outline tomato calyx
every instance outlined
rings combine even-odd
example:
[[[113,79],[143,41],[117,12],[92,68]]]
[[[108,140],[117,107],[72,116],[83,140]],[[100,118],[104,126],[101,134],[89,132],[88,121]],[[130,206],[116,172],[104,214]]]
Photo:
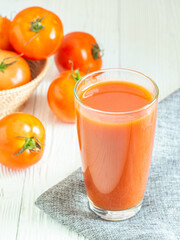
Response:
[[[0,64],[0,71],[4,73],[4,70],[8,67],[12,65],[18,61],[18,60],[13,61],[9,63],[5,63],[5,60],[18,57],[20,57],[24,54],[20,54],[18,55],[13,56],[5,58],[4,58]]]
[[[29,23],[31,23],[30,30],[36,32],[34,33],[39,33],[41,29],[42,30],[44,28],[46,28],[42,25],[41,21],[49,14],[44,15],[42,18],[37,18],[34,20]]]
[[[12,65],[18,61],[14,61],[10,63],[7,63],[9,64],[4,63],[4,59],[0,64],[0,71],[4,73],[4,71],[7,67]]]
[[[74,80],[77,81],[78,81],[82,78],[79,72],[79,71],[78,67],[74,72],[73,69],[71,75]],[[75,73],[75,74],[74,75],[74,73]]]
[[[14,154],[14,156],[17,156],[21,154],[26,150],[28,149],[29,150],[32,152],[40,152],[42,147],[40,146],[43,145],[38,139],[37,137],[33,136],[29,138],[27,137],[19,136],[16,138],[21,138],[25,139],[24,145],[22,147],[19,151],[18,153]]]
[[[100,48],[98,44],[91,44],[93,45],[92,49],[92,53],[93,57],[95,60],[100,59],[102,58],[103,54],[103,50],[101,49]]]
[[[69,60],[69,62],[71,65],[71,76],[75,81],[79,81],[82,77],[79,72],[79,68],[78,68],[75,70],[73,70],[73,61]]]
[[[36,18],[35,20],[31,21],[30,20],[31,27],[30,25],[30,30],[36,33],[28,42],[26,42],[25,46],[26,46],[38,35],[41,30],[45,28],[45,26],[43,26],[41,22],[48,14],[45,15],[41,18]]]

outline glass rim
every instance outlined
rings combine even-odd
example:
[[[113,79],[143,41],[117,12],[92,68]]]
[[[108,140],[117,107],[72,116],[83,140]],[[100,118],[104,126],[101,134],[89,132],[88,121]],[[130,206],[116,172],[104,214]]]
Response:
[[[156,83],[149,77],[142,73],[135,70],[123,68],[106,68],[108,69],[103,69],[89,73],[90,74],[85,75],[75,84],[74,91],[74,95],[76,100],[84,107],[92,111],[109,115],[122,115],[131,114],[135,113],[140,112],[150,107],[157,99],[159,95],[159,89]],[[79,84],[87,78],[99,73],[108,72],[114,72],[116,71],[121,71],[135,73],[148,79],[154,85],[155,89],[155,95],[151,101],[147,104],[142,107],[138,108],[134,110],[121,112],[114,112],[99,110],[95,108],[89,106],[82,101],[81,100],[78,96],[76,91]]]

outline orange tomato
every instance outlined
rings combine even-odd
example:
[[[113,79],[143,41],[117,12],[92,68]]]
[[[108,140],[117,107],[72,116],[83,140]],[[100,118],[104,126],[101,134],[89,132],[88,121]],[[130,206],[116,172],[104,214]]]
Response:
[[[79,70],[85,73],[90,72],[92,72],[101,69],[102,65],[102,55],[101,53],[102,51],[99,47],[94,37],[91,35],[87,33],[83,32],[72,32],[64,36],[62,43],[59,50],[57,52],[55,56],[55,62],[58,69],[61,72],[71,69],[71,62],[73,62],[74,68],[75,69],[79,68]]]
[[[63,35],[63,28],[62,23],[58,16],[51,12],[43,8],[39,7],[30,7],[23,10],[16,15],[12,22],[9,34],[10,41],[14,49],[19,53],[23,53],[26,58],[34,60],[39,60],[44,59],[55,53],[59,47],[62,41]]]
[[[17,169],[25,168],[30,166],[34,164],[40,160],[42,156],[44,151],[45,135],[45,130],[41,122],[37,118],[32,115],[25,113],[14,113],[7,116],[0,120],[0,163],[10,168]]]
[[[3,50],[1,51],[0,52],[0,90],[4,90],[14,88],[30,82],[31,78],[31,75],[29,66],[25,60],[16,53],[14,52]]]
[[[75,121],[75,116],[74,95],[74,87],[76,83],[84,74],[81,71],[79,74],[78,70],[74,70],[76,71],[67,71],[60,74],[59,77],[54,80],[51,84],[48,90],[47,97],[50,108],[55,115],[61,120],[68,123],[74,123]]]
[[[9,31],[11,23],[11,22],[8,18],[0,16],[0,49],[5,50],[11,50],[12,48],[10,44],[9,37]]]

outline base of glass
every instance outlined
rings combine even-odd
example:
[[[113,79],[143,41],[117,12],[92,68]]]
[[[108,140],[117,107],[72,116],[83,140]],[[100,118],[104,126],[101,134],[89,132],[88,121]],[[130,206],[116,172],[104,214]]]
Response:
[[[142,205],[142,201],[138,204],[135,206],[131,208],[126,210],[116,211],[112,211],[103,209],[96,206],[95,206],[93,202],[89,199],[89,206],[92,211],[97,215],[101,217],[102,219],[110,221],[118,221],[125,220],[134,216],[138,212],[140,211]]]

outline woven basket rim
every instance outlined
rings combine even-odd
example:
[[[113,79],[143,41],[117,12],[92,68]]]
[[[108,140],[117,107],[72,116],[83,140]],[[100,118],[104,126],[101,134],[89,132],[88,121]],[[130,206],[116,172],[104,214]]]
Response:
[[[35,83],[36,82],[41,81],[42,77],[44,76],[47,71],[49,63],[49,59],[44,59],[45,61],[44,67],[43,67],[41,72],[40,73],[37,77],[33,79],[29,82],[23,85],[10,89],[4,90],[0,90],[0,95],[8,95],[18,91],[18,90],[20,91]]]

